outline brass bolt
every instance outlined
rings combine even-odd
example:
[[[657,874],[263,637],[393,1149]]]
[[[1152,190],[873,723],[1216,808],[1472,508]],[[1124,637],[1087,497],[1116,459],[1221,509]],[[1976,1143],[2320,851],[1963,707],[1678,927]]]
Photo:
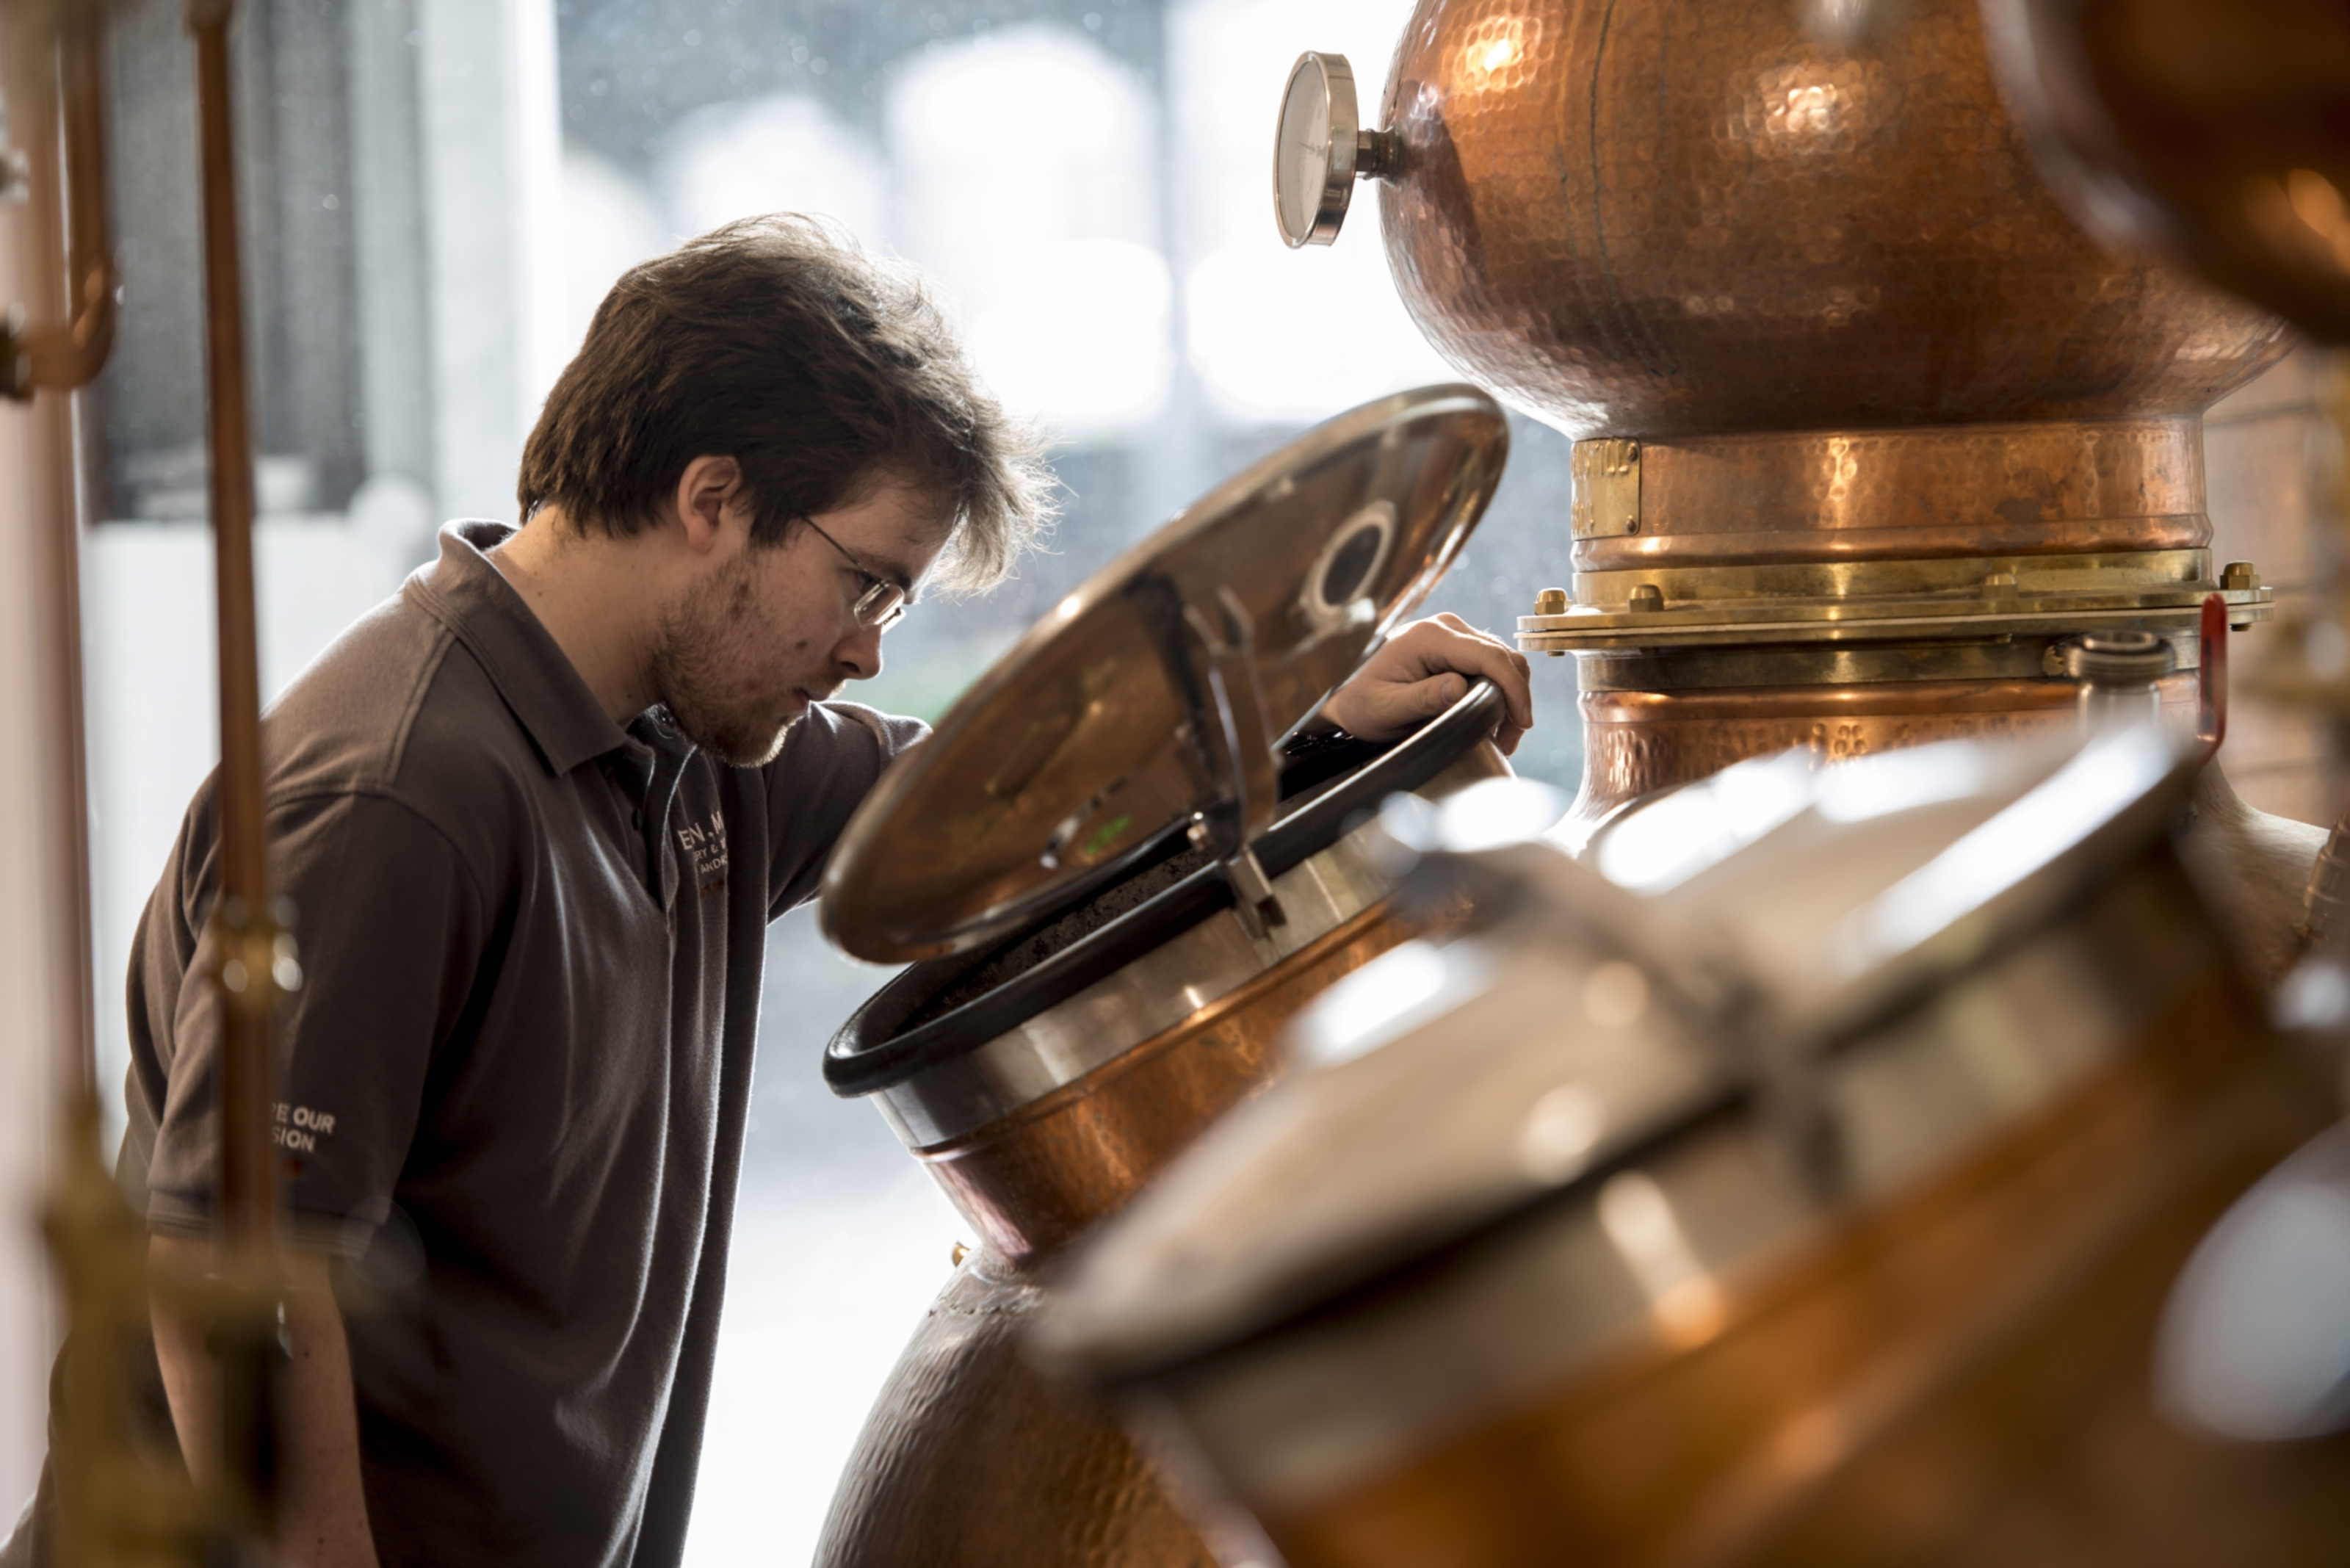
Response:
[[[2235,561],[2225,564],[2220,577],[2221,589],[2238,591],[2256,589],[2262,585],[2254,563],[2248,561]]]
[[[1987,574],[1982,582],[1982,590],[1986,597],[2014,597],[2017,590],[2017,577],[2012,570],[1999,570]]]
[[[1631,587],[1627,608],[1633,612],[1659,611],[1664,607],[1664,598],[1660,588],[1652,584],[1640,584]]]
[[[1568,609],[1571,598],[1565,589],[1550,587],[1538,592],[1535,602],[1535,614],[1545,616],[1565,615]]]
[[[951,1251],[951,1266],[960,1267],[971,1251],[969,1245],[958,1241],[952,1246]]]

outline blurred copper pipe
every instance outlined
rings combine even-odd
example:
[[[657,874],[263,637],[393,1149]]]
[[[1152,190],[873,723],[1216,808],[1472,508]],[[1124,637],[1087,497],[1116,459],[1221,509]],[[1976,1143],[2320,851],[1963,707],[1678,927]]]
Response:
[[[27,502],[34,520],[31,566],[38,585],[33,649],[40,703],[37,741],[46,776],[44,898],[52,913],[50,996],[56,1001],[63,1099],[96,1125],[95,991],[91,942],[87,766],[84,742],[78,545],[80,524],[73,406],[62,397],[34,400],[35,390],[68,391],[96,374],[111,346],[113,294],[106,183],[101,63],[104,57],[104,6],[28,4],[0,12],[0,83],[26,154],[25,218],[30,241],[21,248],[20,296],[33,317],[71,317],[70,325],[23,331],[0,324],[0,389],[28,407]],[[93,277],[103,279],[98,307],[74,313],[66,302]],[[73,348],[78,329],[88,347]]]
[[[265,857],[252,528],[255,500],[228,62],[229,0],[192,0],[187,18],[195,40],[202,185],[210,451],[210,502],[215,536],[221,763],[219,788],[221,877],[213,919],[226,1017],[218,1202],[222,1236],[232,1244],[265,1252],[275,1246],[276,1220],[270,1144],[271,1067],[267,1027],[276,964]]]
[[[285,1286],[280,1270],[278,1196],[271,1136],[274,1087],[268,1023],[275,1005],[298,981],[290,942],[267,883],[253,540],[255,495],[229,74],[229,0],[191,0],[186,19],[195,40],[206,310],[210,499],[215,541],[221,763],[218,782],[220,882],[208,931],[223,1011],[220,1146],[215,1181],[216,1272],[225,1293],[213,1333],[221,1364],[224,1501],[241,1532],[273,1539],[278,1486],[278,1388],[286,1359],[277,1320]]]
[[[61,7],[56,20],[56,78],[63,126],[68,296],[63,322],[15,334],[5,388],[12,396],[27,397],[36,389],[70,390],[89,382],[106,364],[115,337],[119,280],[112,258],[104,95],[104,5],[88,4]],[[47,145],[36,165],[44,172],[56,167],[55,145]]]

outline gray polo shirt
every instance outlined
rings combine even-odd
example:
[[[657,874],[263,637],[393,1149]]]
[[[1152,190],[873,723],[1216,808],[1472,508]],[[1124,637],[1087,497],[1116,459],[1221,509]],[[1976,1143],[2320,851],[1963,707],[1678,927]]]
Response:
[[[814,892],[829,846],[888,761],[925,732],[849,703],[816,705],[770,766],[736,769],[701,754],[650,714],[617,727],[530,611],[481,553],[507,531],[468,523],[443,530],[441,557],[339,639],[284,695],[265,725],[276,885],[296,902],[306,981],[279,1028],[276,1134],[295,1233],[345,1256],[372,1289],[346,1292],[369,1518],[385,1564],[672,1563],[681,1554],[707,1401],[751,1076],[766,923]],[[122,1181],[157,1231],[204,1234],[214,1148],[218,1012],[199,951],[216,857],[215,780],[200,792],[139,929],[130,978],[130,1071]]]

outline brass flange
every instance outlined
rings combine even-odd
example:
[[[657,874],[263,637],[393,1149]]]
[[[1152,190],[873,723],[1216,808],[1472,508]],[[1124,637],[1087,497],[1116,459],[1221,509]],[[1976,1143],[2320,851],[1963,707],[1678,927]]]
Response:
[[[1577,684],[1584,693],[1694,691],[1734,688],[1840,687],[1915,682],[2004,682],[2064,679],[2064,649],[2075,634],[2069,632],[1955,640],[1870,643],[1816,643],[1578,649]],[[2188,672],[2200,668],[2200,639],[2192,628],[2158,632],[2173,651],[2175,670]]]
[[[1905,642],[2054,636],[2099,626],[2132,627],[2166,633],[2192,630],[2205,598],[2218,593],[2228,605],[2231,625],[2241,628],[2273,616],[2273,590],[2257,585],[2237,586],[2249,573],[2215,576],[2205,548],[2051,555],[1831,561],[1584,571],[1575,575],[1573,600],[1561,613],[1520,617],[1516,640],[1525,651],[1557,652],[1800,643]]]

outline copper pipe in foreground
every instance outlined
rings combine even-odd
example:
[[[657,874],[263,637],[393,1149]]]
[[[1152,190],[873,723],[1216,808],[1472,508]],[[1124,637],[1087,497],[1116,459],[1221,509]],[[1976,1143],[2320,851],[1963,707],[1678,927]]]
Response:
[[[0,328],[7,350],[0,369],[0,391],[27,399],[37,389],[69,392],[97,376],[110,353],[116,328],[118,280],[111,252],[106,131],[102,7],[85,5],[68,8],[57,21],[55,67],[64,132],[62,156],[66,198],[63,229],[67,254],[65,320],[24,333]],[[60,161],[46,134],[35,137],[39,169],[52,171]]]
[[[276,1246],[276,1217],[269,1138],[272,1091],[267,1025],[277,966],[265,863],[252,527],[255,499],[232,131],[227,32],[230,0],[192,0],[187,16],[196,45],[210,421],[210,500],[215,534],[220,727],[220,885],[213,916],[225,1012],[218,1223],[224,1241],[265,1256]]]
[[[74,1352],[61,1356],[54,1386],[49,1460],[57,1501],[52,1527],[36,1515],[35,1549],[72,1568],[204,1562],[205,1507],[181,1470],[158,1462],[135,1417],[141,1378],[130,1354],[151,1321],[148,1230],[124,1199],[101,1152],[94,1055],[95,1002],[90,947],[87,757],[84,741],[78,574],[80,524],[72,391],[98,374],[112,345],[114,296],[106,194],[102,78],[107,6],[84,1],[37,0],[0,8],[0,83],[27,151],[26,233],[18,251],[20,296],[34,319],[59,323],[18,335],[0,330],[0,389],[23,404],[24,472],[5,476],[25,500],[35,586],[31,639],[43,830],[38,883],[47,971],[39,981],[63,1060],[62,1110],[43,1216]]]
[[[67,399],[31,400],[35,389],[67,391],[95,376],[111,345],[112,291],[100,71],[104,37],[102,8],[82,5],[67,14],[30,7],[8,16],[0,72],[31,172],[25,215],[35,238],[24,249],[23,301],[34,317],[73,315],[66,302],[99,276],[101,311],[83,310],[73,324],[12,335],[0,325],[0,387],[26,401],[32,462],[26,475],[37,597],[36,648],[41,693],[40,742],[48,804],[44,883],[54,907],[51,993],[60,1003],[58,1036],[66,1102],[95,1106],[95,986],[90,940],[87,773],[83,718],[78,509],[72,410]],[[57,347],[91,325],[87,349],[67,357]]]
[[[187,15],[196,47],[206,306],[211,503],[215,537],[221,763],[218,787],[220,882],[210,923],[223,1012],[220,1147],[215,1178],[216,1278],[223,1291],[213,1335],[221,1365],[221,1470],[234,1530],[247,1537],[274,1538],[278,1485],[278,1386],[286,1358],[277,1324],[285,1286],[279,1269],[277,1194],[271,1138],[274,1090],[268,1021],[275,1004],[300,978],[267,885],[253,552],[254,473],[244,349],[227,42],[230,0],[191,0]]]

